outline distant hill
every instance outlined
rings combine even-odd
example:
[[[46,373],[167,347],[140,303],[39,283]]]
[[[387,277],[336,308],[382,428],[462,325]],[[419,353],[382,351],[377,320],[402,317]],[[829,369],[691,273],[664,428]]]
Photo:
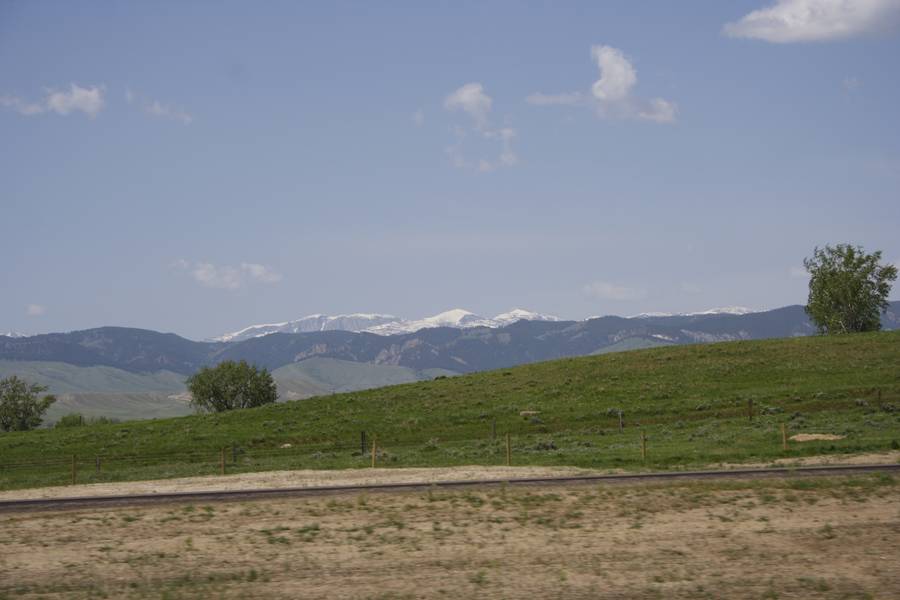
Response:
[[[184,414],[183,383],[172,388],[173,378],[181,380],[203,366],[226,360],[244,360],[273,370],[284,398],[299,398],[335,392],[356,390],[432,378],[438,374],[469,373],[555,359],[669,345],[806,336],[815,332],[801,306],[790,306],[774,310],[747,314],[717,313],[685,315],[644,315],[628,318],[609,316],[580,321],[519,320],[502,327],[430,327],[410,333],[390,335],[334,330],[292,334],[276,333],[235,342],[200,342],[149,330],[114,327],[22,337],[0,336],[0,375],[16,374],[51,386],[55,393],[72,395],[70,405],[101,406],[119,394],[150,394],[153,415]],[[900,302],[893,302],[883,318],[884,329],[900,329]],[[64,409],[61,401],[54,412]]]

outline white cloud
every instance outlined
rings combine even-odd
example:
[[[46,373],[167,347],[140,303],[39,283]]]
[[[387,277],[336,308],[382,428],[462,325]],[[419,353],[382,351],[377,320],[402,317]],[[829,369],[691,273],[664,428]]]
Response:
[[[186,125],[191,124],[193,117],[183,110],[167,105],[161,104],[157,99],[144,107],[145,112],[153,116],[177,120]]]
[[[884,31],[896,25],[900,16],[900,3],[896,0],[777,0],[773,5],[750,12],[739,20],[724,25],[723,32],[730,37],[757,39],[775,43],[812,42],[839,40]]]
[[[499,154],[494,158],[483,158],[473,161],[466,159],[463,149],[464,142],[468,136],[468,131],[457,124],[451,129],[456,141],[445,149],[452,164],[458,168],[470,168],[480,172],[490,172],[505,167],[515,166],[518,162],[518,158],[512,148],[512,142],[517,134],[516,129],[509,127],[493,128],[490,124],[490,112],[494,101],[485,92],[481,83],[467,83],[446,97],[444,105],[448,111],[462,110],[473,119],[472,131],[478,138],[499,144]]]
[[[126,88],[125,93],[126,102],[129,104],[137,104],[144,113],[152,116],[162,118],[180,121],[185,125],[190,125],[193,120],[193,116],[182,109],[162,103],[158,100],[152,100],[134,92],[130,88]]]
[[[554,94],[535,93],[528,96],[526,102],[538,106],[562,105],[569,106],[591,106],[602,118],[634,119],[645,120],[660,123],[672,123],[676,120],[677,106],[672,102],[661,98],[645,99],[635,96],[633,91],[638,82],[637,73],[631,62],[620,49],[603,45],[593,45],[591,49],[591,56],[600,71],[600,78],[592,84],[590,94],[578,92],[569,92]]]
[[[265,283],[276,283],[281,281],[283,276],[267,266],[254,263],[241,263],[241,268],[243,272],[247,273],[250,278]]]
[[[591,55],[601,71],[601,78],[592,85],[592,94],[601,102],[620,102],[626,99],[630,94],[631,90],[637,82],[636,71],[620,50],[609,46],[595,46],[591,47]]]
[[[418,109],[413,113],[412,118],[413,123],[418,127],[422,127],[425,121],[425,117],[424,113],[422,109]]]
[[[36,304],[28,304],[25,308],[26,315],[32,317],[36,317],[44,315],[46,312],[46,307],[42,305]]]
[[[94,119],[105,106],[103,86],[95,86],[83,88],[73,83],[68,91],[50,91],[45,103],[48,109],[61,115],[67,115],[74,111],[80,111]]]
[[[105,90],[104,85],[83,87],[73,83],[67,91],[48,90],[44,99],[39,102],[30,102],[15,96],[4,95],[0,97],[0,106],[11,109],[25,116],[32,116],[48,112],[52,112],[64,116],[76,111],[82,112],[91,118],[95,118],[105,106],[104,94]]]
[[[480,128],[487,125],[488,114],[492,107],[492,98],[485,93],[482,84],[475,82],[465,84],[456,90],[445,99],[444,105],[447,110],[462,110],[471,116],[475,122],[476,126]]]
[[[283,279],[282,275],[265,265],[254,263],[243,262],[236,266],[225,265],[221,266],[206,262],[193,262],[182,259],[178,259],[173,263],[173,267],[188,272],[195,281],[206,287],[234,290],[252,282],[271,284],[277,283]]]
[[[677,108],[674,104],[666,100],[660,98],[656,98],[649,101],[642,106],[638,108],[637,116],[642,119],[654,121],[660,123],[670,123],[675,121]]]
[[[42,113],[46,110],[42,105],[34,103],[30,103],[18,97],[14,96],[5,95],[0,97],[0,106],[13,110],[24,116],[30,116]]]
[[[646,291],[641,289],[624,286],[604,281],[596,281],[583,286],[583,293],[587,296],[598,299],[619,301],[638,300],[646,297]]]
[[[501,145],[501,153],[495,161],[490,161],[483,159],[479,160],[478,170],[482,172],[489,172],[502,167],[511,167],[516,165],[518,161],[518,157],[513,151],[511,145],[512,140],[516,137],[516,131],[511,128],[504,128],[494,131],[485,131],[483,134],[486,139],[499,140]]]

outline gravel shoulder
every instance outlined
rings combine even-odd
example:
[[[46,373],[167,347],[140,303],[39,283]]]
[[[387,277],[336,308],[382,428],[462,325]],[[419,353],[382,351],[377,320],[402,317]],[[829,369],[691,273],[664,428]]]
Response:
[[[598,471],[571,467],[533,467],[479,466],[468,466],[433,468],[396,468],[274,471],[217,476],[190,477],[159,480],[89,484],[0,491],[0,501],[11,500],[74,497],[136,495],[204,491],[217,491],[280,488],[293,488],[354,485],[454,481],[588,475],[623,472],[619,470]],[[880,453],[816,456],[794,459],[782,459],[767,463],[727,463],[708,465],[709,469],[759,468],[774,466],[846,465],[871,464],[895,464],[900,462],[900,451]]]
[[[15,490],[0,492],[0,500],[126,495],[278,488],[295,488],[376,484],[434,482],[488,479],[503,479],[582,475],[595,474],[599,472],[572,467],[541,467],[464,466],[437,468],[418,468],[272,471],[219,476],[207,476],[145,481],[90,484]]]

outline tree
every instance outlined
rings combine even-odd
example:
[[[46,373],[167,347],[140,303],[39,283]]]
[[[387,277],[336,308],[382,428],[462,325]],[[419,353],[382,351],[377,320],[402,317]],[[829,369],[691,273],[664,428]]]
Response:
[[[888,307],[888,298],[892,283],[897,277],[897,267],[879,264],[882,256],[881,250],[868,255],[860,245],[840,244],[834,247],[827,245],[822,249],[816,247],[812,257],[804,260],[804,265],[810,276],[808,301],[806,311],[821,333],[834,334],[879,330],[881,326],[880,316]]]
[[[225,361],[214,367],[205,367],[187,379],[187,386],[192,396],[191,404],[200,411],[217,412],[259,406],[277,401],[277,387],[271,375],[266,369],[259,370],[243,360],[239,362]]]
[[[49,394],[39,398],[40,394],[49,388],[36,384],[30,384],[16,376],[11,376],[0,380],[0,431],[22,431],[34,429],[42,423],[44,413],[57,399]]]

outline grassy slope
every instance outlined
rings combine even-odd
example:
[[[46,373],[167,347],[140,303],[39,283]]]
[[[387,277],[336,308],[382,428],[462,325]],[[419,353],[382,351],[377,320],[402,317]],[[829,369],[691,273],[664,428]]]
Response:
[[[900,331],[827,338],[819,337],[659,348],[533,364],[509,369],[286,403],[237,413],[0,435],[0,463],[79,456],[147,455],[146,466],[108,461],[109,467],[98,479],[129,479],[210,472],[214,449],[235,443],[244,453],[236,469],[299,467],[331,468],[366,465],[367,457],[359,455],[359,430],[376,433],[386,453],[380,458],[388,465],[435,465],[502,462],[501,442],[489,439],[493,419],[498,433],[513,433],[514,462],[605,467],[640,465],[638,428],[648,433],[649,466],[661,468],[719,461],[764,460],[781,455],[780,424],[787,423],[791,433],[799,431],[836,433],[848,436],[842,441],[795,446],[789,454],[886,449],[900,434],[900,360]],[[0,488],[48,482],[52,468],[39,475],[0,469]],[[205,461],[194,466],[171,464],[170,452],[182,455],[204,451]],[[626,430],[619,433],[615,410],[625,410]],[[752,399],[758,417],[748,423],[747,402]],[[519,416],[523,410],[541,411],[537,418]],[[55,481],[63,482],[66,472],[62,467]],[[279,450],[283,443],[292,443],[293,449]]]

